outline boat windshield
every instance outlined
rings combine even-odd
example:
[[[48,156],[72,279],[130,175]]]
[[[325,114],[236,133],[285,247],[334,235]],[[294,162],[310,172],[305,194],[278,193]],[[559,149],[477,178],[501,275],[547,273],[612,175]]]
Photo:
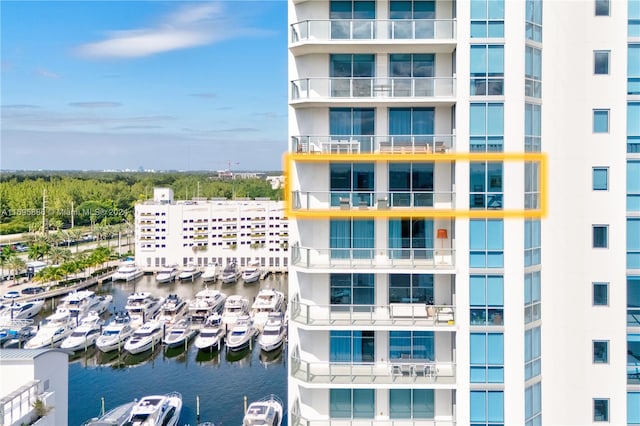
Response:
[[[241,336],[245,334],[246,334],[246,330],[235,330],[231,332],[232,337],[233,336]]]
[[[119,334],[119,331],[117,330],[110,330],[104,329],[102,335],[105,336],[115,336]]]
[[[266,329],[263,331],[263,335],[268,336],[275,336],[279,335],[279,330],[275,329]]]

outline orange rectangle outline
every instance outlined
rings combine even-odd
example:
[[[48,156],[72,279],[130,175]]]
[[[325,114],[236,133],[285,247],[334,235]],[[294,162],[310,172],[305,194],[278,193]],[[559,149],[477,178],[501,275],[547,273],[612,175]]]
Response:
[[[510,218],[541,219],[547,216],[548,210],[548,162],[546,153],[528,153],[520,152],[494,153],[419,153],[379,154],[375,153],[367,154],[302,154],[286,152],[283,157],[285,214],[288,218],[309,219],[352,218],[394,218],[417,217],[446,218]],[[371,208],[362,210],[355,208],[348,210],[327,209],[308,211],[304,211],[293,209],[293,202],[290,189],[290,178],[291,166],[294,161],[299,162],[324,163],[333,162],[426,161],[507,161],[538,162],[540,166],[539,198],[540,208],[536,209],[483,210],[459,209],[422,209],[396,210],[389,208],[383,210]]]

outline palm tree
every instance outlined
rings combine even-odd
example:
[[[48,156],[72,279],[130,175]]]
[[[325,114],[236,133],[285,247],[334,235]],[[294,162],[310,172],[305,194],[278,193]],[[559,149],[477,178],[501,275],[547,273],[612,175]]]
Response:
[[[70,239],[76,242],[75,245],[75,250],[77,254],[79,246],[79,241],[82,236],[83,233],[81,229],[77,228],[73,228],[69,230],[68,229],[67,233]]]
[[[0,252],[0,282],[4,277],[4,269],[5,265],[8,265],[11,259],[16,256],[16,252],[12,249],[10,245],[5,245]]]
[[[49,253],[49,257],[50,261],[54,264],[61,264],[71,259],[72,255],[70,250],[65,248],[59,247],[52,247]]]
[[[10,272],[13,271],[13,273],[14,285],[17,281],[17,275],[22,271],[26,269],[26,262],[21,258],[17,256],[11,258],[8,264]]]
[[[101,224],[96,224],[93,231],[95,236],[97,237],[97,242],[99,247],[101,244],[101,240],[106,238],[107,234],[107,230],[106,226]]]

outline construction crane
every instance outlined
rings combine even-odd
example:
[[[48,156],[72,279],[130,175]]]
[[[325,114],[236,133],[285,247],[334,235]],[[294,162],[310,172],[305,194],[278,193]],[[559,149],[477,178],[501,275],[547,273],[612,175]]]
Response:
[[[232,163],[235,165],[239,165],[241,163],[237,162],[233,162],[230,160],[223,164],[227,164],[227,169],[225,170],[219,170],[217,171],[218,175],[219,178],[228,179],[226,178],[231,179],[233,178],[233,174],[231,169]],[[222,164],[224,163],[220,163],[218,164]]]

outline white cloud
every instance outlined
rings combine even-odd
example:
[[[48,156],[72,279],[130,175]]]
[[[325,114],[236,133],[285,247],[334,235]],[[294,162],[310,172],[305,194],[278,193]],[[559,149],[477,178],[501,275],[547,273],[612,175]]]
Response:
[[[37,70],[36,69],[36,74],[41,77],[47,79],[58,79],[62,77],[58,74],[49,70],[42,68]]]
[[[72,102],[67,105],[74,107],[91,108],[110,108],[119,107],[123,104],[119,102],[103,101],[93,101],[89,102]]]

